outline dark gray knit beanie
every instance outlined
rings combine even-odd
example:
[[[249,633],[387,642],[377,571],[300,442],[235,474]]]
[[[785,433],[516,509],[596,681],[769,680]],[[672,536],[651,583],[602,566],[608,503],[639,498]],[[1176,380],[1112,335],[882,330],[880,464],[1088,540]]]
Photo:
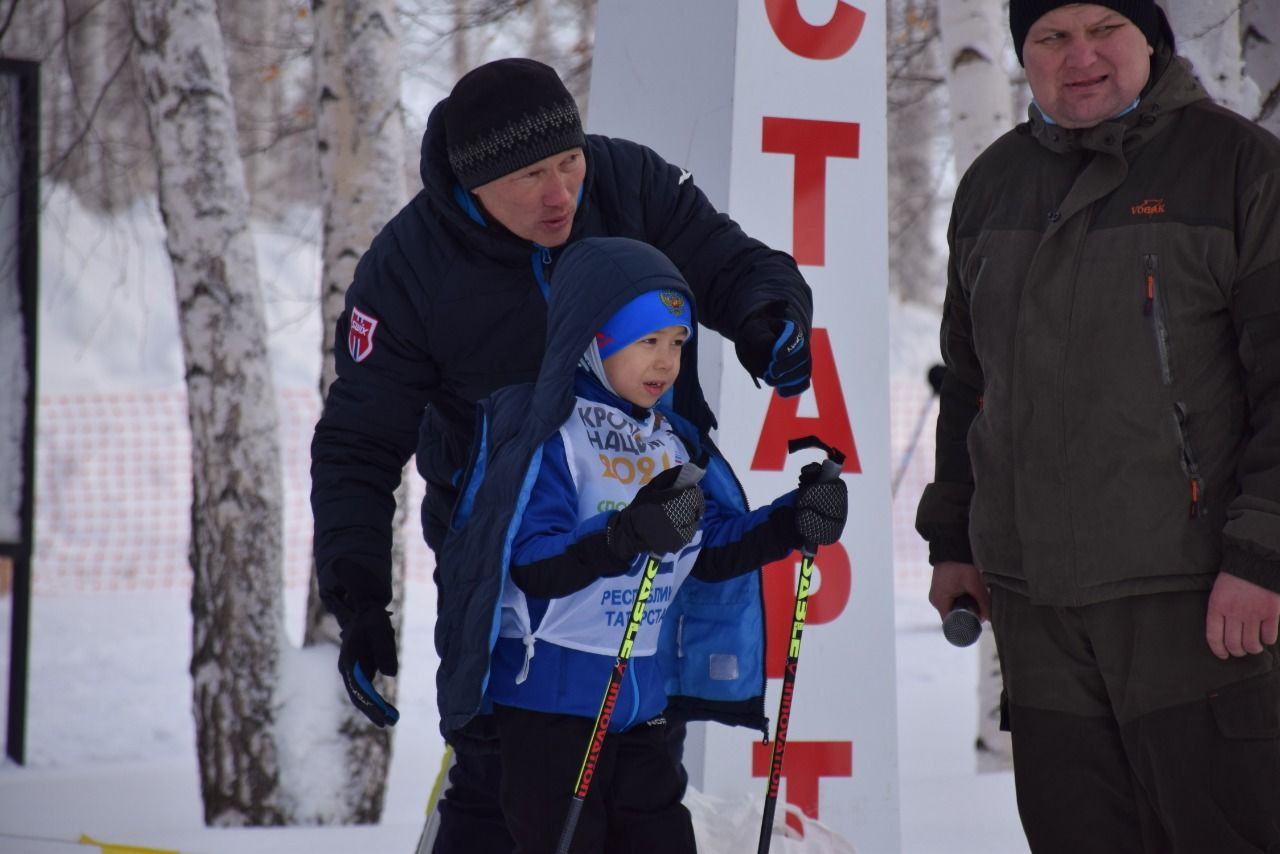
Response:
[[[557,153],[586,144],[576,103],[553,68],[531,59],[513,58],[494,61],[473,69],[457,82],[444,106],[446,146],[450,164],[460,183],[468,191]]]
[[[1123,15],[1141,30],[1150,45],[1158,47],[1162,36],[1169,26],[1162,22],[1162,16],[1154,0],[1087,0],[1092,4],[1109,8]],[[1010,0],[1009,7],[1010,28],[1019,64],[1023,63],[1023,47],[1030,29],[1036,21],[1045,14],[1060,7],[1078,3],[1082,0]]]

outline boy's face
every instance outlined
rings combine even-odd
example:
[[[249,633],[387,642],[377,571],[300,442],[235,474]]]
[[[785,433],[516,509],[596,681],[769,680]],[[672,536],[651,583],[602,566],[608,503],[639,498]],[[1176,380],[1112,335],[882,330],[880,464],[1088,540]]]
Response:
[[[648,334],[618,351],[603,361],[604,372],[610,385],[622,398],[635,405],[650,409],[672,385],[680,372],[680,353],[687,337],[686,326],[672,325]]]

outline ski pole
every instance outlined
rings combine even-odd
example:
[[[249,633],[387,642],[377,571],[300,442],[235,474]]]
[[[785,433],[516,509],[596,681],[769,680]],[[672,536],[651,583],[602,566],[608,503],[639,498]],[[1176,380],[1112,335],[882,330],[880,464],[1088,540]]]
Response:
[[[771,763],[757,854],[768,854],[770,847],[793,697],[802,634],[806,620],[808,595],[810,590],[816,546],[806,541],[801,548],[802,557],[794,605],[791,631],[784,668],[780,705],[775,730]],[[830,482],[839,477],[845,457],[842,452],[825,444],[814,435],[788,441],[788,454],[811,446],[825,450],[827,457],[823,462],[816,482]]]
[[[919,443],[923,429],[926,423],[927,417],[940,393],[945,370],[945,366],[934,364],[927,373],[927,378],[930,389],[930,395],[926,400],[918,416],[910,442],[894,475],[891,486],[891,502],[895,498],[913,455]]]
[[[568,854],[580,815],[592,778],[603,748],[604,741],[624,675],[629,664],[632,650],[661,561],[659,555],[649,554],[637,588],[626,628],[602,701],[579,773],[556,850],[557,854]],[[672,489],[684,489],[697,483],[705,472],[696,466],[686,462],[673,485]]]

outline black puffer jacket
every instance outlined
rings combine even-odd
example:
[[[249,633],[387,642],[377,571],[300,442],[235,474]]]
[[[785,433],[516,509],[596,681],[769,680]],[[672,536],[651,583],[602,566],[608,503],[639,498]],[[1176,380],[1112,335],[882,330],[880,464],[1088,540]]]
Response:
[[[545,287],[557,253],[516,237],[497,224],[486,224],[460,191],[444,153],[443,102],[431,114],[422,147],[423,190],[383,229],[359,263],[336,333],[336,376],[312,442],[312,503],[315,525],[315,550],[322,596],[341,621],[348,612],[389,602],[392,500],[403,466],[417,448],[417,467],[428,485],[422,521],[429,546],[439,546],[471,443],[475,403],[503,386],[535,380],[541,362],[546,329]],[[626,141],[589,134],[586,147],[587,172],[570,242],[589,236],[623,236],[647,242],[666,253],[693,288],[702,323],[732,339],[750,314],[781,303],[807,332],[811,324],[812,296],[792,258],[748,237],[728,216],[716,211],[686,172],[665,162],[649,148]],[[704,430],[714,422],[708,409],[684,398],[684,382],[676,388],[677,404]],[[681,380],[696,377],[695,348],[686,348]],[[352,336],[353,310],[368,318]]]

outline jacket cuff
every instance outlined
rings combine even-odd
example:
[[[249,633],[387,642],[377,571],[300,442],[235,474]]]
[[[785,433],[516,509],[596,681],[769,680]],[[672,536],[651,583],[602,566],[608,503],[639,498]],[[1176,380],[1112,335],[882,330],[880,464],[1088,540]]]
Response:
[[[348,558],[336,558],[318,574],[319,595],[322,601],[343,629],[362,612],[389,607],[392,597],[389,568],[383,573]]]
[[[929,562],[932,567],[944,562],[974,563],[971,547],[967,537],[940,537],[929,542]]]
[[[1251,582],[1273,592],[1280,593],[1280,562],[1244,550],[1229,544],[1224,547],[1222,562],[1222,571]]]

